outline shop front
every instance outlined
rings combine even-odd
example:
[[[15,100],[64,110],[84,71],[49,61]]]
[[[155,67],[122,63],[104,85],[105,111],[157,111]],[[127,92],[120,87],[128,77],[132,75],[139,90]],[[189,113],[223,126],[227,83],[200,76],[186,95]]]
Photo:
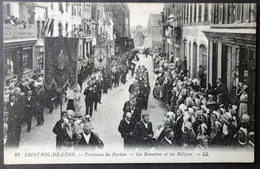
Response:
[[[29,26],[25,28],[18,25],[16,25],[4,24],[4,48],[3,52],[4,60],[4,68],[5,84],[9,83],[10,79],[17,78],[20,80],[26,75],[31,75],[32,74],[34,69],[36,68],[34,55],[35,51],[35,45],[37,41],[37,38],[35,25],[29,25]]]
[[[255,85],[255,74],[256,52],[256,47],[255,30],[247,29],[240,29],[236,30],[226,29],[210,29],[204,31],[209,41],[209,51],[208,64],[209,66],[207,71],[209,76],[207,78],[209,83],[214,86],[216,85],[217,78],[221,78],[225,85],[226,84],[229,93],[231,97],[235,97],[236,89],[239,82],[240,82],[248,86],[248,101],[249,105],[248,110],[250,113],[254,112]]]

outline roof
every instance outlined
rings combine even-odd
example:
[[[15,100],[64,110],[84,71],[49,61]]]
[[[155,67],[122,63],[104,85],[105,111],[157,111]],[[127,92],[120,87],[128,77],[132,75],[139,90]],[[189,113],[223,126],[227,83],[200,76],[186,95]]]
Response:
[[[151,26],[160,26],[159,23],[159,22],[161,19],[161,14],[150,14],[149,19],[151,22]]]

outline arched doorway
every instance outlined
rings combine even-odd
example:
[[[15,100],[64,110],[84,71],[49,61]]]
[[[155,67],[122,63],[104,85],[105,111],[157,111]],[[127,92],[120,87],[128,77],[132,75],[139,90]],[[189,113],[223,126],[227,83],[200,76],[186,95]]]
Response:
[[[205,45],[201,44],[199,48],[199,58],[200,62],[199,60],[200,65],[202,65],[206,70],[207,68],[207,47],[206,49]]]
[[[195,41],[193,44],[193,59],[192,57],[193,61],[193,74],[192,74],[194,79],[195,77],[196,79],[197,69],[197,45]]]

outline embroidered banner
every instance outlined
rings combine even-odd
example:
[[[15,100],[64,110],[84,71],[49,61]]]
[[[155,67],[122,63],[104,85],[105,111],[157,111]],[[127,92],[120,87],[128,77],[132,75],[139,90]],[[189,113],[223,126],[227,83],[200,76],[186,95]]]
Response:
[[[57,92],[61,92],[68,84],[70,88],[75,88],[77,84],[77,77],[78,71],[77,67],[78,61],[78,46],[79,40],[76,38],[51,37],[50,37],[45,37],[45,86],[50,89],[54,87],[54,88]]]

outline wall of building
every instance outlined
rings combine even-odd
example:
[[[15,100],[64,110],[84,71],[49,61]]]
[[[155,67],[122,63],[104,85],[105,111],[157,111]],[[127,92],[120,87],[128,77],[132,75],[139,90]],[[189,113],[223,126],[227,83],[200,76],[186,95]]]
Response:
[[[202,31],[203,30],[211,28],[208,26],[210,25],[204,25],[200,26],[184,26],[183,29],[183,41],[186,41],[187,43],[185,50],[184,48],[186,54],[188,65],[190,65],[190,67],[188,67],[189,73],[191,77],[196,77],[197,72],[199,69],[199,65],[202,65],[202,58],[200,58],[200,46],[203,45],[208,49],[208,41],[205,35]],[[197,55],[197,59],[195,59],[194,53],[195,51]],[[194,47],[197,46],[197,47],[195,50]],[[196,68],[194,67],[196,64]],[[202,66],[206,66],[208,65],[204,65]]]
[[[189,75],[190,77],[194,78],[198,75],[197,74],[200,65],[204,66],[206,69],[208,66],[208,53],[206,56],[201,54],[201,47],[205,47],[207,52],[208,50],[208,40],[203,32],[205,30],[210,29],[211,11],[211,4],[193,3],[188,3],[183,5],[183,42],[186,43],[185,48],[183,48],[183,52],[187,58]]]

